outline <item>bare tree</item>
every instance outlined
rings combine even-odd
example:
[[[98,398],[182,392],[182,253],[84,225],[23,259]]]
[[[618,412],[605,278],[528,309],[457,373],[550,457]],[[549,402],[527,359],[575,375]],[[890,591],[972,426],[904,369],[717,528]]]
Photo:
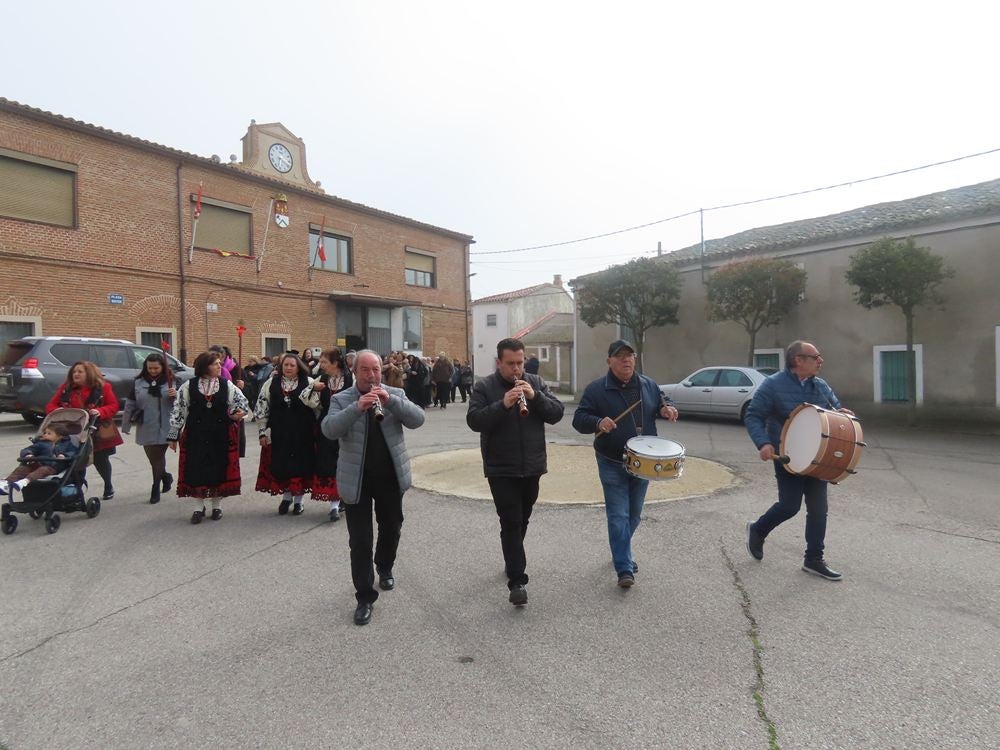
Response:
[[[867,309],[890,305],[899,307],[906,320],[906,338],[908,394],[908,424],[915,422],[916,392],[916,364],[913,346],[915,309],[919,307],[932,306],[943,306],[944,300],[937,291],[938,286],[945,280],[954,276],[954,270],[946,266],[942,258],[935,255],[927,247],[917,247],[912,237],[900,242],[886,236],[852,256],[846,275],[847,282],[859,288],[854,293],[855,301]]]
[[[591,327],[604,323],[627,326],[634,333],[639,373],[643,368],[643,355],[646,333],[649,329],[677,322],[681,282],[678,272],[666,263],[649,258],[639,258],[585,278],[571,280],[570,285],[574,291],[581,319]]]
[[[727,264],[710,277],[707,286],[708,319],[715,321],[733,321],[741,324],[749,335],[747,366],[752,368],[757,334],[764,327],[776,324],[798,304],[805,290],[807,274],[789,261],[769,258],[760,258]]]

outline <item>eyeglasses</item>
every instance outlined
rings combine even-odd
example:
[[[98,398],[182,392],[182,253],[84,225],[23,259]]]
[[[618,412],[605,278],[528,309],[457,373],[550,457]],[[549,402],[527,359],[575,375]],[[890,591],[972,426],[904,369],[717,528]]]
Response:
[[[816,354],[802,354],[796,355],[800,357],[809,358],[814,360],[818,360],[822,359],[822,355],[818,353]]]

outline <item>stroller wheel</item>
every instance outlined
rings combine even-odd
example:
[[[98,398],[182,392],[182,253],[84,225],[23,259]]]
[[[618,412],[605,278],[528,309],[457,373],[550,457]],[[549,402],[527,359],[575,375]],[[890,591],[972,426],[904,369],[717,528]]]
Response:
[[[18,520],[16,516],[11,515],[0,520],[0,529],[4,535],[9,535],[14,533],[18,524]]]
[[[97,497],[93,497],[86,501],[86,513],[89,518],[94,518],[100,513],[101,507],[101,502]]]
[[[39,520],[42,516],[42,512],[36,509],[28,511],[28,516],[34,520]]]
[[[59,515],[53,514],[48,520],[46,524],[46,530],[49,534],[53,534],[57,532],[61,524],[61,520]]]

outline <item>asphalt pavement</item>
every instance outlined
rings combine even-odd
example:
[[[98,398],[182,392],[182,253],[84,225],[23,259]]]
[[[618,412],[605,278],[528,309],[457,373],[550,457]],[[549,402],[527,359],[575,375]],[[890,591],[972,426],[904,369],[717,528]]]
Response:
[[[633,545],[640,568],[633,590],[617,588],[600,505],[539,503],[527,534],[529,604],[521,610],[508,604],[495,513],[490,500],[416,489],[406,494],[395,590],[381,594],[368,627],[354,626],[346,524],[328,522],[325,504],[308,502],[304,516],[277,516],[277,500],[252,491],[259,453],[249,424],[249,455],[243,460],[244,494],[224,501],[224,519],[191,526],[190,503],[169,495],[151,507],[146,457],[130,438],[113,459],[116,496],[95,519],[68,514],[55,535],[24,515],[15,534],[0,538],[0,747],[10,750],[66,748],[595,748],[1000,748],[1000,436],[866,426],[867,447],[858,475],[831,489],[826,559],[845,576],[836,584],[801,572],[804,513],[781,526],[766,541],[764,562],[753,561],[744,549],[743,526],[775,499],[775,480],[738,424],[683,419],[660,432],[686,446],[688,455],[728,467],[732,480],[709,494],[648,505]],[[413,456],[475,448],[479,438],[465,426],[463,404],[428,411],[426,425],[406,435]],[[15,417],[1,415],[0,459],[11,465],[33,430]],[[556,491],[592,458],[585,457],[542,478],[542,495]],[[559,445],[590,444],[572,430],[570,406],[563,421],[548,432]],[[581,489],[599,500],[599,486]]]

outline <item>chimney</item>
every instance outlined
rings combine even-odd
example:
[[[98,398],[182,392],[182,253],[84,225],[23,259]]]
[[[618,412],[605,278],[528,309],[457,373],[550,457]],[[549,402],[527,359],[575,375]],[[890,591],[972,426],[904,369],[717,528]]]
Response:
[[[555,274],[553,280],[552,284],[558,287],[562,287],[563,283],[562,282],[562,278],[561,274]]]

